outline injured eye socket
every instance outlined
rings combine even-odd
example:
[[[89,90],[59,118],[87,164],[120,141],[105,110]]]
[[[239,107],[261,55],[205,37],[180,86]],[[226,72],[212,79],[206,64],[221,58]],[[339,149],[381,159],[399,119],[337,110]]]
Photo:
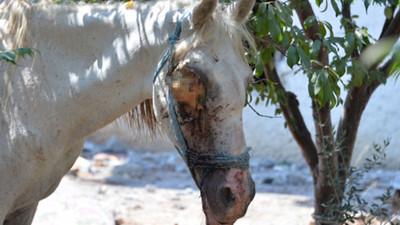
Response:
[[[204,76],[201,76],[199,72],[192,68],[188,67],[183,67],[171,73],[171,88],[172,94],[176,103],[177,108],[177,113],[182,121],[191,121],[200,117],[201,112],[205,109],[206,92],[206,88],[204,80]]]
[[[197,109],[197,107],[202,107],[202,103],[204,102],[206,92],[205,91],[205,87],[199,75],[192,69],[182,68],[172,73],[171,80],[171,87],[174,98],[176,102],[180,103],[184,103],[190,105],[192,109]]]

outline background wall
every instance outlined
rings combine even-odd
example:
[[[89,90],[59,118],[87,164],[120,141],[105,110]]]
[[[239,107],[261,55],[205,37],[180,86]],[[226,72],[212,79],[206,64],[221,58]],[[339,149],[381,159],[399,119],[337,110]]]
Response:
[[[391,142],[387,150],[387,160],[384,167],[400,169],[400,82],[396,82],[394,79],[389,79],[386,85],[379,87],[373,95],[368,104],[362,118],[355,147],[355,154],[352,159],[355,164],[360,163],[362,158],[370,155],[373,143],[382,144],[384,139],[391,138]],[[246,135],[247,145],[252,147],[254,156],[262,157],[270,160],[294,162],[295,163],[304,164],[299,148],[292,137],[288,129],[284,128],[284,118],[275,118],[271,119],[258,117],[250,108],[246,107],[243,114],[244,126],[244,130]],[[307,82],[307,77],[301,74],[292,75],[293,71],[282,63],[278,69],[280,74],[287,74],[283,79],[286,88],[296,94],[300,103],[300,108],[309,129],[313,134],[314,126],[312,119],[311,103],[308,97]],[[116,131],[111,125],[91,136],[91,140],[104,141],[114,133],[117,137],[135,146],[139,146],[151,150],[174,150],[169,142],[159,137],[143,139],[139,140],[135,139],[131,131],[122,125]],[[362,1],[354,1],[357,3],[353,6],[353,14],[358,14],[360,17],[356,20],[360,26],[367,27],[372,36],[376,38],[379,37],[384,20],[383,9],[375,5],[370,6],[367,14],[363,5]],[[339,34],[344,32],[340,28],[339,19],[332,20],[334,13],[329,9],[324,14],[314,7],[314,11],[320,20],[328,20],[333,26],[334,32]],[[266,107],[259,105],[255,107],[260,113],[273,116],[275,109],[273,106]],[[332,112],[332,122],[337,128],[341,111],[341,106]],[[344,94],[341,98],[345,99]]]

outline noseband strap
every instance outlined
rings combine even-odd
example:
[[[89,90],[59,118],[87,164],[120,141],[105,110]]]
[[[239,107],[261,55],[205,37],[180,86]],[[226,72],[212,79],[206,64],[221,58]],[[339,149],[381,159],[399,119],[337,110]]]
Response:
[[[250,157],[248,149],[240,155],[233,155],[222,151],[212,152],[203,152],[187,151],[187,157],[188,165],[194,168],[215,168],[222,169],[237,168],[244,169],[249,168],[249,161]]]
[[[195,168],[214,169],[220,169],[237,168],[244,169],[249,168],[249,148],[243,153],[239,155],[233,155],[222,151],[212,152],[197,152],[188,148],[186,141],[180,127],[177,117],[174,104],[174,99],[170,84],[168,87],[168,92],[169,112],[176,139],[180,147],[175,146],[177,150],[187,165],[191,170]],[[187,14],[185,14],[178,22],[176,26],[175,31],[169,38],[169,48],[158,65],[153,77],[153,84],[154,84],[159,74],[168,61],[167,71],[171,71],[171,66],[172,56],[175,49],[175,45],[179,40],[181,32],[182,23]]]

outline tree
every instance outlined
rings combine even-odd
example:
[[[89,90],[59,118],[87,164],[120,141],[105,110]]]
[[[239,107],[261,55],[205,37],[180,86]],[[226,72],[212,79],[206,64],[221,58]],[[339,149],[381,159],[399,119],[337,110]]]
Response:
[[[324,12],[330,6],[335,11],[336,17],[340,20],[344,35],[338,35],[333,32],[331,24],[327,21],[322,21],[317,18],[309,1],[305,0],[276,1],[258,0],[253,12],[253,16],[249,24],[249,28],[254,34],[258,51],[253,53],[252,62],[255,68],[255,81],[249,91],[258,90],[257,102],[266,99],[267,103],[277,105],[277,113],[283,113],[287,126],[300,148],[303,156],[312,174],[314,182],[314,217],[318,225],[331,224],[341,217],[340,212],[332,212],[327,206],[334,204],[342,204],[345,189],[345,185],[361,116],[371,96],[378,87],[385,83],[387,78],[391,76],[398,78],[400,73],[400,48],[392,51],[400,34],[400,13],[399,9],[400,0],[364,0],[365,11],[372,4],[378,4],[384,11],[386,18],[380,37],[376,40],[369,34],[367,29],[358,26],[355,20],[356,16],[351,14],[352,0],[334,1],[315,0],[315,4]],[[273,58],[278,52],[286,58],[287,65],[291,68],[296,68],[308,77],[308,89],[312,106],[315,134],[315,143],[304,121],[295,94],[287,91],[281,81]],[[335,107],[343,107],[343,114],[335,131],[331,120],[331,109]],[[301,25],[301,29],[293,23],[294,11],[298,17]],[[341,99],[341,91],[346,91],[347,98]],[[344,77],[345,73],[351,77],[347,82]]]

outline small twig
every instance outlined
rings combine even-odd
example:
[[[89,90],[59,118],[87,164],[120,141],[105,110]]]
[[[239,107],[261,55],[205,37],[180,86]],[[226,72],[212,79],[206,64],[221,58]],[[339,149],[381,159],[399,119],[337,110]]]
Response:
[[[268,82],[268,79],[264,78],[260,78],[262,79],[259,79],[251,81],[250,85],[251,83],[252,85],[255,84],[263,83]]]
[[[250,103],[246,100],[246,104],[250,107],[252,111],[258,115],[258,116],[266,118],[282,118],[279,116],[270,116],[261,114],[254,109]]]

